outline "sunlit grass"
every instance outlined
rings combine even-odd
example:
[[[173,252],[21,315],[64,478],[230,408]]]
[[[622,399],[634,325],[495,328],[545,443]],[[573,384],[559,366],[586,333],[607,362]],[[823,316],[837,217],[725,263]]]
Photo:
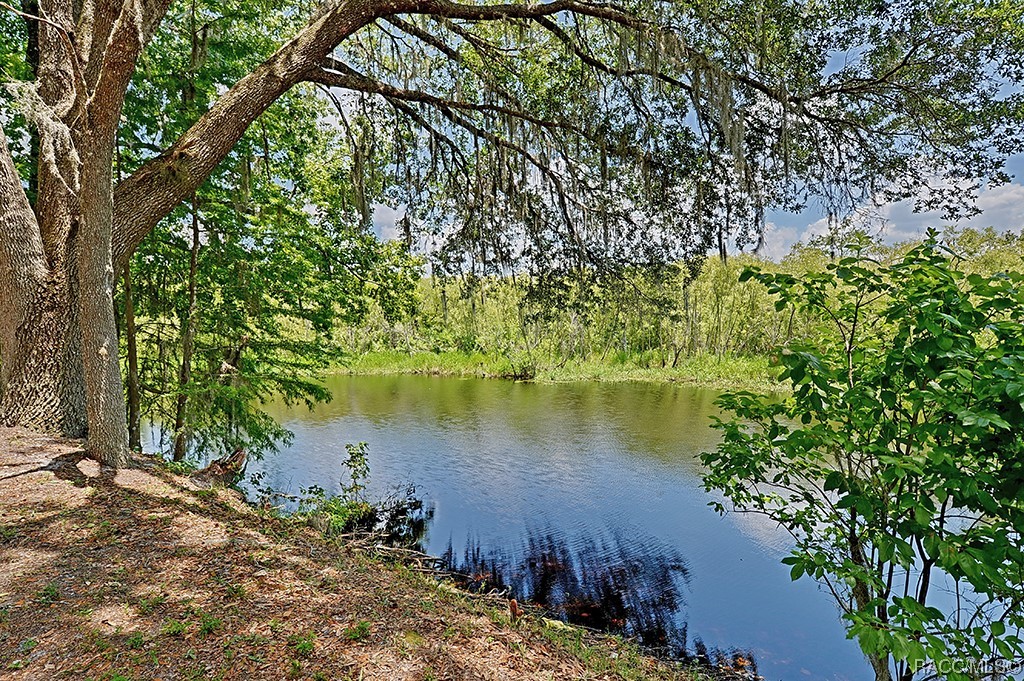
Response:
[[[717,389],[746,389],[778,392],[782,386],[774,379],[778,372],[765,356],[717,356],[704,354],[679,359],[675,366],[660,366],[660,360],[643,355],[610,357],[602,360],[556,362],[537,358],[531,367],[533,380],[545,382],[593,381],[624,381],[675,382]],[[405,353],[393,351],[367,353],[352,357],[336,368],[340,372],[369,375],[396,374],[416,374],[464,377],[522,378],[521,367],[516,367],[507,358],[480,353],[434,352]]]

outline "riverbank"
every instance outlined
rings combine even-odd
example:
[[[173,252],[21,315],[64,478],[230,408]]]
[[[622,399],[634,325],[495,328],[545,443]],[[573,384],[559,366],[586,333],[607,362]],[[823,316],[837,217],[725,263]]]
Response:
[[[110,471],[85,458],[77,441],[55,439],[21,430],[0,429],[0,675],[12,679],[86,678],[122,681],[130,679],[695,679],[691,673],[644,656],[629,643],[529,616],[513,624],[506,608],[473,598],[416,571],[328,541],[303,524],[254,510],[237,493],[171,474],[153,458],[137,457],[134,469]]]
[[[631,359],[623,362],[601,361],[548,363],[523,361],[513,362],[507,358],[479,353],[441,352],[423,352],[409,353],[391,351],[387,352],[370,352],[350,357],[335,367],[334,372],[361,375],[415,374],[462,377],[529,379],[544,382],[597,381],[633,381],[678,383],[721,390],[740,389],[756,391],[778,392],[781,386],[776,379],[778,369],[772,366],[767,357],[743,357],[704,355],[679,358],[675,366],[662,367],[659,362],[642,365]]]

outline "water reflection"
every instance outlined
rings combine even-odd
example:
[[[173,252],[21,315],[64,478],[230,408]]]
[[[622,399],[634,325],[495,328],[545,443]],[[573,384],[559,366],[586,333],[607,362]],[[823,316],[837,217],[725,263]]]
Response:
[[[459,577],[466,588],[482,592],[496,591],[540,607],[550,615],[570,623],[626,636],[665,657],[697,663],[716,670],[722,678],[758,678],[754,653],[747,650],[709,648],[699,637],[689,642],[688,627],[682,610],[690,577],[685,561],[677,549],[660,545],[652,538],[642,541],[617,535],[571,539],[550,528],[544,531],[532,530],[518,549],[510,551],[484,548],[479,541],[468,538],[463,553],[458,556],[451,542],[442,556],[445,568]]]
[[[645,645],[676,653],[685,643],[685,628],[680,626],[678,615],[683,600],[682,589],[688,577],[686,565],[678,552],[662,547],[652,550],[617,537],[598,539],[589,536],[570,543],[568,538],[549,529],[545,532],[531,531],[520,548],[513,552],[482,548],[479,541],[468,540],[464,552],[459,557],[450,542],[443,556],[447,570],[466,576],[467,585],[476,590],[496,589],[537,605],[569,622],[635,637]]]
[[[436,510],[422,543],[429,553],[440,555],[450,547],[452,559],[474,573],[491,573],[523,593],[544,595],[567,619],[617,621],[652,640],[679,646],[685,635],[687,654],[733,662],[733,645],[756,657],[759,672],[772,681],[807,678],[854,681],[871,677],[855,642],[847,641],[835,604],[810,581],[791,582],[788,569],[778,561],[789,549],[785,532],[751,515],[719,517],[707,507],[709,496],[702,490],[699,452],[714,447],[716,434],[707,425],[715,393],[672,385],[579,383],[550,385],[410,376],[378,377],[337,376],[328,383],[335,400],[312,411],[273,405],[269,408],[296,435],[292,446],[251,465],[275,489],[293,493],[314,483],[337,493],[346,443],[369,442],[372,495],[411,482]]]
[[[558,432],[582,444],[596,436],[611,436],[619,445],[640,456],[650,457],[700,473],[699,463],[692,449],[713,447],[717,436],[708,426],[708,415],[717,412],[713,405],[717,392],[655,383],[617,383],[583,382],[558,385],[415,376],[330,376],[326,383],[335,398],[309,412],[299,408],[288,408],[282,403],[268,405],[268,412],[276,416],[299,416],[304,423],[326,425],[351,417],[365,418],[377,426],[393,425],[397,416],[407,423],[410,418],[460,432],[473,432],[483,439],[508,442],[509,438],[548,449],[552,432]],[[678,434],[685,433],[688,447],[680,451]],[[674,422],[666,424],[665,417],[670,414]]]

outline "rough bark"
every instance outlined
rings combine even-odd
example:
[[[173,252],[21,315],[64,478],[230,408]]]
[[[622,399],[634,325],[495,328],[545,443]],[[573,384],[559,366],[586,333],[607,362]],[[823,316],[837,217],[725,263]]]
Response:
[[[46,432],[57,433],[72,437],[84,437],[86,433],[85,394],[79,340],[76,333],[78,313],[70,303],[68,272],[58,270],[50,274],[31,300],[26,314],[2,349],[5,381],[0,399],[0,425],[19,425]]]
[[[166,10],[167,1],[117,3],[97,1],[82,12],[81,21],[89,21],[90,38],[81,48],[87,55],[75,71],[81,88],[90,91],[84,110],[84,121],[74,128],[72,136],[81,161],[78,225],[78,281],[83,373],[86,386],[87,450],[91,456],[111,466],[123,466],[129,462],[128,431],[125,416],[124,392],[120,372],[113,295],[116,278],[111,249],[113,216],[112,173],[113,154],[124,97],[138,57],[156,23]]]
[[[0,129],[0,204],[5,208],[0,213],[0,362],[0,424],[23,425],[42,430],[80,436],[84,434],[84,390],[77,355],[77,313],[70,313],[72,258],[63,258],[57,268],[48,266],[39,225],[27,198],[9,152],[6,139]]]
[[[142,48],[167,9],[170,0],[143,0],[131,3],[108,0],[85,0],[81,3],[40,0],[38,7],[42,17],[31,49],[38,51],[36,124],[39,134],[37,222],[30,208],[6,148],[0,190],[5,206],[0,234],[5,261],[0,262],[0,313],[0,349],[2,361],[0,420],[75,435],[84,435],[87,420],[92,455],[116,465],[126,461],[127,441],[112,301],[114,276],[144,236],[180,202],[193,193],[231,149],[253,120],[294,84],[313,78],[337,44],[378,17],[409,12],[430,13],[481,20],[548,15],[567,10],[622,18],[616,9],[564,0],[541,4],[469,5],[423,0],[347,0],[325,4],[300,32],[260,66],[227,91],[173,146],[121,183],[111,199],[110,163],[124,94]]]
[[[37,201],[33,211],[17,177],[5,139],[0,137],[0,259],[0,390],[0,422],[77,436],[88,434],[87,448],[93,457],[115,466],[127,462],[127,438],[113,307],[114,273],[111,256],[112,196],[111,159],[124,95],[138,56],[150,32],[165,11],[169,0],[130,3],[103,1],[73,3],[45,0],[38,3],[35,36],[28,46],[37,62],[35,83],[19,90],[24,111],[38,133]]]
[[[0,297],[0,379],[0,392],[6,386],[15,366],[15,353],[18,347],[17,337],[32,303],[40,292],[46,279],[47,271],[37,222],[8,149],[6,137],[0,127],[0,203],[4,208],[0,213],[0,291],[5,292]]]
[[[224,485],[230,485],[236,483],[243,473],[247,462],[247,451],[241,448],[237,448],[231,454],[215,460],[205,468],[195,473],[194,478],[206,480]]]
[[[83,179],[79,274],[79,301],[82,335],[82,361],[86,390],[86,410],[88,425],[87,452],[110,466],[122,466],[128,463],[128,436],[123,392],[118,359],[118,344],[113,306],[114,270],[111,257],[112,194],[111,185],[112,139],[109,144],[100,144],[83,155]]]

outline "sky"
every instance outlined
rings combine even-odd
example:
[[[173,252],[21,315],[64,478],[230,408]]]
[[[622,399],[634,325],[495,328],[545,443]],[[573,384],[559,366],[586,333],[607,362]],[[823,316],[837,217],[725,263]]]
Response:
[[[1007,171],[1014,176],[1010,183],[981,191],[976,204],[982,212],[973,218],[957,221],[956,226],[979,228],[993,227],[998,231],[1024,231],[1024,155],[1017,155],[1007,162]],[[827,233],[828,225],[826,218],[810,210],[799,214],[775,213],[768,217],[763,255],[773,260],[778,260],[785,256],[796,242]],[[942,228],[952,225],[937,212],[914,213],[912,200],[883,205],[876,213],[884,220],[881,236],[886,243],[894,243],[922,237],[929,227]]]
[[[993,227],[999,231],[1024,231],[1024,154],[1010,158],[1006,168],[1014,178],[1009,184],[983,190],[979,195],[977,205],[983,212],[973,218],[956,222],[957,226],[978,228]],[[779,260],[787,254],[795,243],[826,233],[828,226],[827,219],[818,212],[809,209],[797,214],[776,212],[769,215],[766,226],[765,244],[762,255],[773,260]],[[875,212],[883,221],[881,237],[889,244],[921,237],[929,227],[943,228],[951,225],[937,212],[914,213],[912,200],[882,206]],[[404,213],[402,208],[376,205],[373,218],[375,232],[384,240],[399,238],[395,225]],[[871,225],[877,229],[877,222]]]
[[[397,227],[397,222],[404,216],[404,211],[401,207],[397,208],[380,204],[374,204],[373,222],[374,230],[378,237],[385,241],[399,238]]]

